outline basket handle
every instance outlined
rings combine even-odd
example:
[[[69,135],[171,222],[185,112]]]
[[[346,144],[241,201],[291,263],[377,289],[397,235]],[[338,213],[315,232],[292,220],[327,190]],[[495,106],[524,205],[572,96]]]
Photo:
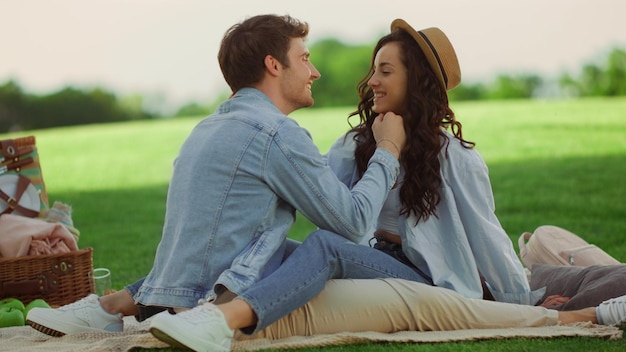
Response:
[[[51,272],[43,272],[38,278],[29,280],[2,282],[0,284],[0,297],[9,297],[23,295],[27,294],[32,295],[37,294],[48,295],[57,291],[59,287],[57,276]]]

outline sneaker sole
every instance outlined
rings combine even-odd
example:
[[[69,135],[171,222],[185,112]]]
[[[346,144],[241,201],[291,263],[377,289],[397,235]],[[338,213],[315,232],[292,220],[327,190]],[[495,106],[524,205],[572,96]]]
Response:
[[[63,336],[67,334],[73,334],[89,332],[93,332],[116,333],[124,330],[116,331],[110,331],[89,327],[83,325],[79,325],[63,323],[59,323],[59,321],[52,320],[41,317],[26,319],[26,323],[33,328],[45,334],[55,337],[59,337]],[[50,328],[55,325],[56,329]]]
[[[169,333],[156,327],[150,327],[149,330],[152,335],[159,340],[166,343],[172,347],[179,349],[182,349],[196,351],[202,351],[183,343],[169,335]],[[227,349],[220,345],[215,344],[211,342],[210,351],[230,351],[230,349]]]
[[[65,335],[67,335],[66,334],[60,331],[55,330],[40,324],[34,322],[27,319],[26,323],[33,328],[38,331],[53,337],[61,337]]]
[[[192,348],[188,346],[173,338],[166,333],[157,328],[151,327],[149,330],[152,335],[159,340],[166,343],[167,344],[172,347],[182,349],[189,350],[193,350]]]

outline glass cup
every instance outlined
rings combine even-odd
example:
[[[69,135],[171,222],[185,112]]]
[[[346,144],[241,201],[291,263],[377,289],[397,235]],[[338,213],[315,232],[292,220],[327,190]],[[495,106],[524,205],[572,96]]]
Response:
[[[107,268],[95,268],[93,271],[93,275],[95,287],[95,293],[99,296],[103,296],[108,294],[112,292],[111,283],[111,271]]]

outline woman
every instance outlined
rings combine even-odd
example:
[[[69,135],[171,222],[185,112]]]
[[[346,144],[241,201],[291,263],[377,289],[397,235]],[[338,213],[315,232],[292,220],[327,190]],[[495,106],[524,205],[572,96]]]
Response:
[[[373,331],[390,332],[409,329],[444,329],[551,325],[559,322],[589,321],[615,325],[626,317],[626,298],[576,312],[558,312],[539,307],[482,301],[481,273],[497,300],[530,304],[535,302],[521,265],[508,238],[493,213],[493,199],[484,162],[472,148],[473,144],[463,139],[460,126],[448,105],[447,90],[459,84],[460,72],[454,51],[444,34],[436,28],[416,32],[402,20],[392,22],[392,33],[382,38],[375,48],[372,69],[360,86],[361,101],[357,113],[362,121],[331,149],[328,161],[345,183],[351,186],[362,177],[365,163],[377,145],[370,130],[374,117],[391,113],[402,115],[407,133],[407,147],[400,149],[402,170],[394,194],[390,195],[379,218],[376,236],[379,250],[355,244],[336,234],[322,230],[315,231],[289,256],[277,270],[245,291],[232,301],[218,306],[208,303],[176,315],[162,313],[154,317],[150,330],[158,338],[172,345],[197,350],[228,349],[235,328],[246,334],[261,333],[275,338],[298,334],[304,335],[344,331]],[[395,144],[392,139],[377,142]]]
[[[392,33],[380,40],[374,51],[373,65],[365,79],[359,85],[360,101],[357,113],[361,122],[332,147],[328,155],[330,166],[344,183],[352,186],[360,179],[376,146],[370,126],[377,114],[391,111],[403,116],[408,142],[402,152],[400,182],[389,194],[381,215],[377,233],[378,247],[387,248],[424,273],[434,285],[452,289],[469,298],[477,298],[492,294],[497,301],[526,304],[534,304],[541,296],[540,292],[531,294],[525,273],[511,242],[494,213],[495,207],[486,165],[471,143],[463,139],[461,126],[448,104],[447,91],[460,84],[460,70],[454,49],[443,32],[433,27],[417,32],[401,19],[391,24]],[[484,291],[479,274],[484,277],[489,289]]]

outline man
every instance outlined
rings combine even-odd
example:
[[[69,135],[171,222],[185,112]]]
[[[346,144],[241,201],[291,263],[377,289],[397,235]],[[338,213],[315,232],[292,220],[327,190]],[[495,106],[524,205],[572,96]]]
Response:
[[[99,298],[93,295],[55,310],[33,309],[26,319],[34,329],[56,336],[86,331],[119,331],[123,330],[122,315],[139,315],[140,321],[164,309],[178,310],[196,306],[198,300],[208,297],[227,300],[276,269],[290,252],[292,244],[285,238],[298,210],[320,228],[341,234],[356,243],[373,224],[389,191],[396,181],[399,168],[398,158],[406,139],[401,117],[392,113],[376,118],[372,129],[378,145],[360,182],[350,190],[340,182],[325,162],[307,131],[286,116],[297,109],[314,105],[310,86],[321,76],[310,61],[305,39],[308,34],[308,25],[288,16],[260,15],[248,19],[230,28],[223,38],[218,56],[223,75],[233,92],[232,97],[219,106],[216,112],[199,123],[184,143],[176,160],[168,194],[164,228],[152,270],[146,278],[112,295]]]

